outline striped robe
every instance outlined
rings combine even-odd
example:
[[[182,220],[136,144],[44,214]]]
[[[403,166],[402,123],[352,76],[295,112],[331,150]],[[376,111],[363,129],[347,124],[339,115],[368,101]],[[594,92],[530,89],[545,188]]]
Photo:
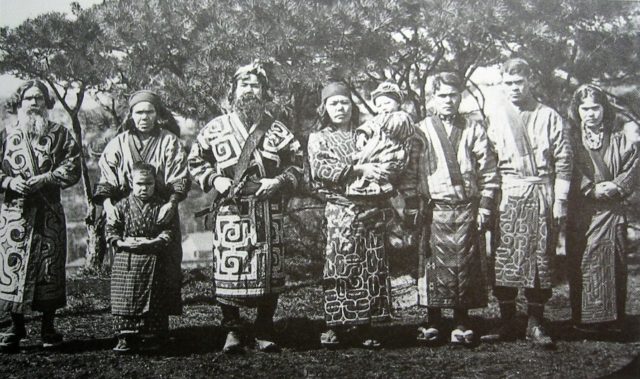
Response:
[[[80,148],[69,131],[62,126],[49,122],[49,132],[43,138],[28,134],[17,128],[9,127],[0,133],[0,191],[4,191],[4,201],[0,209],[0,310],[21,313],[32,311],[50,311],[65,306],[66,302],[65,284],[66,242],[66,227],[64,211],[60,202],[60,190],[72,186],[80,179]],[[27,178],[46,173],[50,176],[50,182],[35,193],[23,196],[7,188],[10,178],[19,177]]]
[[[116,251],[112,271],[111,291],[112,315],[141,316],[148,312],[162,312],[165,308],[158,305],[162,302],[167,276],[165,272],[169,266],[168,257],[164,248],[158,248],[145,253],[137,253],[120,250]],[[161,235],[169,242],[172,237],[172,231],[164,226],[158,224],[156,220],[160,209],[165,204],[161,199],[154,197],[147,201],[143,201],[132,195],[119,202],[116,206],[122,219],[107,224],[106,229],[107,242],[112,244],[117,240],[121,240],[128,237],[142,237],[152,239]],[[151,301],[152,297],[157,300],[153,303],[158,309],[151,309]]]
[[[496,169],[496,157],[491,149],[483,124],[468,117],[459,115],[454,119],[448,136],[437,133],[434,118],[428,117],[416,126],[418,142],[413,145],[412,162],[406,176],[425,183],[424,187],[419,187],[420,196],[430,202],[422,232],[426,235],[419,249],[420,257],[418,287],[419,304],[430,307],[467,308],[483,307],[487,305],[485,247],[477,228],[478,207],[491,211],[496,191],[500,185]],[[448,168],[452,164],[457,165],[461,178],[459,184]],[[443,136],[447,139],[445,148],[442,140]]]

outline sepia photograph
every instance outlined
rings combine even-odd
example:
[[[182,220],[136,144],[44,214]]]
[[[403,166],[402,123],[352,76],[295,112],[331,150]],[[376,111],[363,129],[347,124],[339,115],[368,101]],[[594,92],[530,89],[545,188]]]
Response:
[[[640,378],[640,0],[0,0],[0,378]]]

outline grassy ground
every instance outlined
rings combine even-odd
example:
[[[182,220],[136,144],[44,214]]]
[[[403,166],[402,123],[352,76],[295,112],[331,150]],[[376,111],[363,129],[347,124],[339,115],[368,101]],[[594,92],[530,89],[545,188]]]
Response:
[[[551,330],[558,342],[555,351],[535,351],[524,341],[483,345],[470,349],[445,346],[427,348],[415,344],[415,329],[425,316],[424,308],[412,307],[399,311],[392,322],[376,327],[385,346],[381,351],[371,351],[350,347],[334,351],[322,350],[317,337],[324,327],[320,285],[317,279],[307,279],[290,284],[282,297],[276,317],[279,342],[284,349],[278,354],[266,354],[250,349],[243,355],[229,356],[220,353],[226,335],[217,325],[221,314],[211,301],[211,288],[207,275],[199,270],[186,273],[184,292],[184,315],[171,320],[171,345],[159,353],[124,356],[117,356],[110,350],[114,346],[109,309],[109,281],[102,279],[75,278],[69,281],[69,306],[60,312],[58,324],[67,341],[57,352],[43,351],[38,345],[39,318],[36,314],[31,321],[29,334],[18,354],[0,355],[0,378],[87,377],[167,378],[230,377],[390,377],[394,378],[422,376],[437,378],[520,377],[594,378],[616,373],[614,377],[638,377],[637,365],[628,366],[640,352],[640,259],[633,255],[630,268],[628,315],[628,332],[618,337],[582,334],[570,328],[567,285],[558,285],[547,308],[546,316],[551,322]],[[480,327],[492,327],[497,313],[496,305],[493,300],[490,307],[472,313]],[[317,278],[319,267],[314,265],[310,272]],[[243,315],[251,320],[255,314],[248,312]],[[526,320],[522,314],[520,320],[523,326]]]

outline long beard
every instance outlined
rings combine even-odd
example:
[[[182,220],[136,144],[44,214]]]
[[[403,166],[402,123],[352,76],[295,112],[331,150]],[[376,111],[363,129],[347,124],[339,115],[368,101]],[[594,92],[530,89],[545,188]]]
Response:
[[[43,136],[49,133],[49,127],[48,118],[46,112],[42,112],[38,110],[26,108],[24,109],[21,108],[18,114],[18,127],[22,130],[27,132],[39,136]]]
[[[238,112],[239,116],[248,128],[261,120],[260,119],[265,111],[265,107],[264,102],[253,93],[245,93],[233,103],[234,111]]]

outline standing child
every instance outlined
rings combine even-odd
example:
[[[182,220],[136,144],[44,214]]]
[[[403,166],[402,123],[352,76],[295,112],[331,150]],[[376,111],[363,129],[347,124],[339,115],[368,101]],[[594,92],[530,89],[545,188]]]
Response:
[[[347,188],[346,195],[374,195],[392,192],[393,187],[389,180],[398,175],[404,169],[408,159],[407,150],[407,142],[414,133],[413,123],[408,113],[400,110],[403,96],[399,88],[395,83],[383,82],[371,94],[372,99],[379,112],[379,114],[356,129],[356,147],[358,151],[354,156],[354,164],[375,163],[381,163],[387,166],[391,178],[387,177],[374,181],[370,178],[360,177]]]
[[[117,331],[118,343],[113,350],[119,353],[128,353],[142,334],[151,336],[158,341],[165,339],[168,333],[168,314],[163,304],[163,289],[166,283],[163,271],[167,270],[167,259],[162,250],[172,239],[171,225],[159,225],[157,221],[160,209],[165,203],[155,195],[155,168],[146,162],[138,162],[133,165],[132,174],[132,193],[117,204],[117,219],[106,226],[107,240],[116,250],[112,271],[111,294],[112,313],[114,317],[114,326]]]

